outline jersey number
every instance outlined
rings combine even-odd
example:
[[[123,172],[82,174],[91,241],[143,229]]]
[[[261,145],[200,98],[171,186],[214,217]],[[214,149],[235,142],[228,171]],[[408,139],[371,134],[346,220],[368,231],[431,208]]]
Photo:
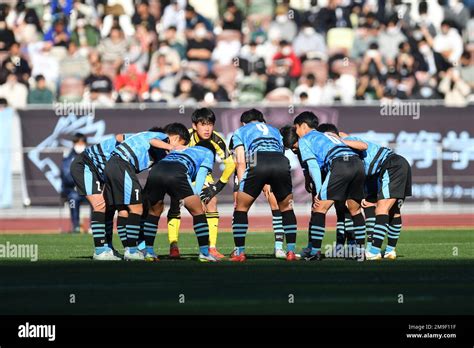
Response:
[[[139,198],[139,189],[135,189],[136,199],[138,202]]]
[[[270,132],[269,131],[268,127],[264,124],[259,123],[259,124],[256,125],[257,129],[258,129],[264,134],[262,135],[266,135]]]
[[[98,192],[101,192],[101,188],[100,181],[96,181],[97,189]]]

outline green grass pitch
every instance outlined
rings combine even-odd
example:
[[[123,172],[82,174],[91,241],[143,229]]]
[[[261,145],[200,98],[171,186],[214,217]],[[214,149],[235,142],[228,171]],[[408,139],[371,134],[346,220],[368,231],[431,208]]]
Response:
[[[272,258],[273,246],[273,234],[269,232],[248,233],[247,242],[248,262],[236,264],[225,261],[217,264],[199,263],[196,259],[197,243],[193,233],[182,233],[179,240],[184,260],[167,260],[165,256],[157,263],[133,262],[95,262],[91,260],[92,238],[87,235],[0,235],[0,243],[38,244],[39,261],[33,262],[22,259],[0,259],[0,313],[5,314],[265,314],[472,314],[474,310],[474,230],[404,230],[397,248],[399,258],[395,261],[365,262],[331,259],[309,263],[302,261],[290,263]],[[232,249],[233,242],[231,233],[220,233],[219,240],[221,251],[228,255]],[[160,255],[167,255],[167,235],[160,233],[155,244]],[[306,232],[300,231],[298,237],[298,250],[306,243]],[[335,231],[328,231],[323,244],[334,242]],[[115,246],[122,245],[115,235]]]

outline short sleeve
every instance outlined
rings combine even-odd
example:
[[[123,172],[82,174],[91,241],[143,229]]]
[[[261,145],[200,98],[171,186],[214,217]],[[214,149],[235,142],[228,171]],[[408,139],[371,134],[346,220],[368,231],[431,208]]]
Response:
[[[207,168],[211,171],[212,171],[214,163],[214,154],[212,153],[213,152],[209,150],[207,151],[206,152],[206,156],[204,160],[201,165],[202,167],[206,167]]]
[[[315,155],[314,154],[311,149],[310,144],[307,137],[303,137],[299,139],[298,145],[301,156],[302,161],[303,163],[311,159],[316,159]]]
[[[232,137],[231,143],[232,145],[231,149],[233,150],[239,146],[241,146],[243,145],[243,141],[242,141],[240,132],[238,131],[241,129],[237,129],[234,133]]]

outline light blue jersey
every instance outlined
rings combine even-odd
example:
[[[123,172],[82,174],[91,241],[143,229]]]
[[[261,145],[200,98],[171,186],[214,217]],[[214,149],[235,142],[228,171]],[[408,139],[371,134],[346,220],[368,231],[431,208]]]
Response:
[[[367,141],[361,138],[354,136],[349,136],[343,139],[365,142],[368,146],[368,149],[364,151],[357,151],[364,163],[365,171],[366,176],[374,175],[380,172],[383,163],[393,152],[391,149],[383,147],[372,142]]]
[[[252,155],[257,152],[284,152],[282,137],[278,129],[272,126],[262,122],[252,122],[241,127],[234,132],[232,139],[233,149],[237,148],[239,146],[244,146],[245,151],[248,156]]]
[[[315,130],[312,130],[304,136],[299,139],[298,145],[303,163],[311,159],[315,159],[317,162],[321,170],[326,171],[328,170],[333,159],[346,156],[355,156],[356,154],[353,150],[346,145],[338,138],[330,133],[322,133]]]
[[[126,161],[130,162],[135,168],[136,172],[140,172],[147,169],[151,164],[149,152],[151,146],[150,141],[153,139],[165,140],[168,136],[164,133],[158,132],[145,131],[136,134],[127,139],[117,146],[113,152]]]
[[[104,170],[106,162],[110,159],[111,154],[120,143],[116,141],[116,136],[110,136],[101,142],[97,144],[91,146],[86,149],[85,153],[89,159],[90,159],[97,169],[99,174],[103,177]],[[123,134],[124,139],[128,138],[134,135],[132,132],[127,134]]]
[[[198,172],[199,168],[203,167],[208,169],[209,172],[211,172],[213,168],[214,162],[214,153],[207,148],[200,146],[192,146],[180,151],[172,151],[161,161],[166,161],[177,162],[182,163],[187,169],[187,173],[192,181],[196,180],[196,176]]]

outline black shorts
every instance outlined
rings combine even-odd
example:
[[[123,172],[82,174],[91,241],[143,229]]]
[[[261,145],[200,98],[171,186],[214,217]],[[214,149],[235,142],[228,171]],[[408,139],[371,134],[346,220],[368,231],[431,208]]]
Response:
[[[98,171],[96,167],[90,159],[85,153],[81,153],[75,158],[71,164],[70,171],[73,179],[76,185],[76,191],[82,196],[87,196],[97,194],[102,194],[104,187],[104,181]]]
[[[133,167],[130,163],[117,156],[113,155],[106,164],[104,172],[106,180],[105,192],[104,194],[108,205],[118,206],[140,204],[143,202],[142,189],[137,176]]]
[[[412,195],[412,187],[411,168],[407,160],[403,157],[397,154],[393,154],[386,159],[382,165],[380,174],[379,175],[379,182],[377,196],[377,200],[392,198],[403,199]]]
[[[255,198],[257,198],[262,191],[265,185],[269,184],[278,202],[280,202],[292,193],[292,184],[290,164],[288,159],[283,153],[275,152],[257,152],[255,164],[248,166],[240,183],[239,187],[239,191],[244,192]]]
[[[194,195],[191,180],[184,165],[180,163],[167,161],[161,161],[153,165],[150,171],[144,190],[149,201],[152,206],[164,199],[165,194],[167,194],[173,199],[178,201],[187,197]]]
[[[360,158],[356,156],[345,157],[335,158],[332,162],[323,182],[320,192],[320,199],[323,200],[344,201],[348,199],[351,199],[359,201],[364,198],[364,184],[365,178],[364,165]]]

